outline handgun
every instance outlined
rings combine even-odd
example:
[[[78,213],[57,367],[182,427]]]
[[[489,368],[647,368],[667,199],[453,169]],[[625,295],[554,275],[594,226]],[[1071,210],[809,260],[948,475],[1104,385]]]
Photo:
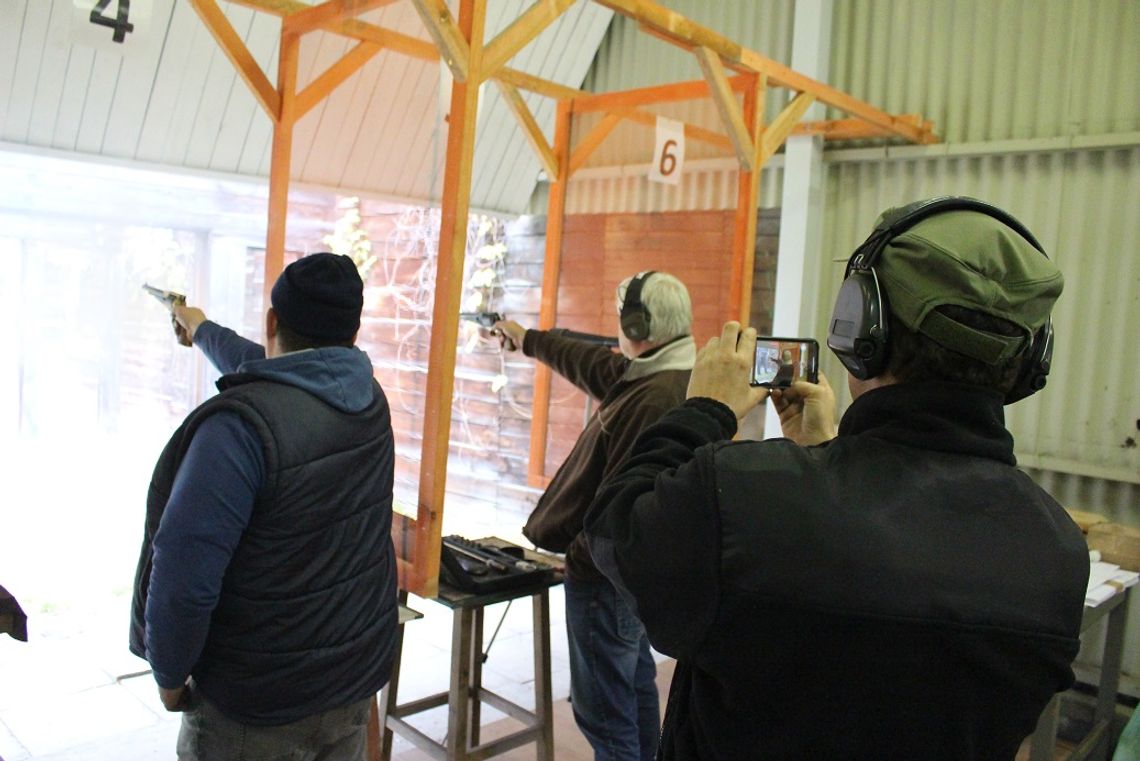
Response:
[[[484,328],[489,329],[493,328],[496,323],[503,321],[503,317],[500,313],[494,312],[463,312],[459,315],[462,320],[473,322]]]
[[[186,306],[186,296],[176,292],[159,289],[148,284],[144,284],[142,288],[162,303],[168,310],[172,311],[174,306]]]

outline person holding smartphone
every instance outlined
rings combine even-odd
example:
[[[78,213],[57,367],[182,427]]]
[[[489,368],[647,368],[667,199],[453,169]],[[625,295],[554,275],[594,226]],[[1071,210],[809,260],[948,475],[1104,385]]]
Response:
[[[678,659],[663,726],[659,759],[1012,759],[1052,695],[1072,684],[1089,560],[1082,533],[1053,499],[1016,468],[1012,437],[1003,422],[1003,406],[1042,387],[1052,354],[1051,310],[1062,289],[1062,275],[1029,232],[1002,210],[969,198],[925,201],[885,213],[851,260],[829,326],[828,343],[847,369],[852,402],[837,424],[834,395],[825,375],[777,391],[753,384],[757,333],[732,321],[698,354],[684,403],[640,434],[626,462],[602,484],[584,522],[594,563],[633,605],[656,649]],[[739,419],[772,395],[786,439],[733,441]]]

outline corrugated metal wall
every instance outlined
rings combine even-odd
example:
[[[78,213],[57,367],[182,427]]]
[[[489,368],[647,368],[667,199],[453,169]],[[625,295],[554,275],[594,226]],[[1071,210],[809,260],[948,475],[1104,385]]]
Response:
[[[1140,129],[1140,43],[1140,3],[1130,0],[987,0],[867,0],[848,2],[834,2],[830,84],[892,113],[918,112],[935,121],[938,134],[949,143],[1133,131]]]
[[[1136,347],[1140,345],[1140,222],[1131,207],[1140,195],[1140,148],[908,159],[881,161],[827,161],[823,256],[831,262],[820,288],[814,333],[824,331],[847,255],[865,238],[877,214],[885,208],[927,196],[959,194],[982,198],[1010,211],[1035,233],[1066,275],[1066,289],[1054,313],[1057,341],[1048,390],[1006,410],[1022,462],[1051,471],[1124,483],[1094,491],[1083,485],[1074,492],[1084,496],[1074,507],[1112,513],[1140,526],[1140,449],[1127,441],[1136,439],[1140,405]],[[828,357],[823,362],[824,371],[835,377],[844,377],[839,363]],[[1069,491],[1059,474],[1049,481]]]

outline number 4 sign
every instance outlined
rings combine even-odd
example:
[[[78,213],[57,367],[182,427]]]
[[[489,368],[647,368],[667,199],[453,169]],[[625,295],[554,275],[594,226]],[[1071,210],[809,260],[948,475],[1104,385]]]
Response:
[[[684,162],[685,146],[684,123],[659,116],[656,121],[656,144],[653,163],[648,176],[648,180],[674,185],[679,184]]]
[[[60,30],[61,39],[56,41],[66,44],[77,44],[98,49],[119,56],[139,56],[153,50],[155,35],[150,33],[151,20],[154,14],[154,0],[70,0],[72,11],[69,25]],[[62,39],[63,34],[67,34],[67,39]]]
[[[122,44],[126,38],[126,34],[134,31],[134,26],[129,22],[130,0],[117,0],[117,14],[113,17],[104,14],[112,0],[97,0],[89,16],[90,23],[108,27],[113,30],[113,42]]]

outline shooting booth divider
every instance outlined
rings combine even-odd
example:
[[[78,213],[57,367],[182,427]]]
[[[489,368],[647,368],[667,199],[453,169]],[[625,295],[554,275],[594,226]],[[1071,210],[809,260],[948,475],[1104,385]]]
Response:
[[[621,122],[653,126],[657,119],[647,106],[697,99],[712,99],[724,132],[685,123],[685,138],[736,156],[739,163],[729,313],[723,317],[747,320],[749,315],[760,170],[792,134],[818,135],[827,140],[895,138],[922,145],[939,141],[930,123],[915,115],[892,115],[770,59],[649,0],[593,0],[637,22],[642,30],[694,54],[704,79],[619,92],[589,93],[510,68],[506,64],[572,5],[575,0],[537,0],[493,39],[485,42],[486,0],[458,0],[458,17],[453,16],[445,0],[330,0],[313,6],[296,0],[234,0],[230,2],[282,18],[276,84],[263,71],[215,0],[188,0],[273,123],[265,276],[267,290],[283,267],[293,131],[296,122],[382,50],[429,62],[443,61],[452,74],[438,255],[416,518],[395,514],[392,533],[399,559],[400,589],[431,598],[437,592],[459,317],[480,85],[492,80],[517,119],[551,181],[539,328],[555,326],[567,182]],[[319,29],[358,41],[341,59],[299,90],[298,65],[301,37]],[[536,370],[528,481],[538,487],[548,482],[544,471],[551,375],[541,364]],[[358,16],[397,2],[412,3],[431,41],[362,21]],[[528,91],[558,101],[553,138],[548,140],[519,91]],[[793,96],[770,123],[765,122],[765,92],[780,87]],[[800,122],[812,102],[820,102],[846,115],[844,119]],[[575,142],[572,138],[575,120],[589,114],[599,120]]]

